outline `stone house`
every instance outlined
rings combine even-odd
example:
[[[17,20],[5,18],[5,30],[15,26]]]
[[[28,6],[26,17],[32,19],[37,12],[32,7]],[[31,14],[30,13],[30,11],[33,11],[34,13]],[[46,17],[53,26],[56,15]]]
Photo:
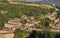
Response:
[[[20,19],[14,18],[16,19],[11,19],[7,22],[9,23],[5,23],[5,27],[12,29],[14,32],[15,30],[16,29],[17,29],[21,27],[22,26],[22,22],[21,24]]]
[[[14,33],[12,31],[4,30],[0,30],[0,38],[14,38]]]

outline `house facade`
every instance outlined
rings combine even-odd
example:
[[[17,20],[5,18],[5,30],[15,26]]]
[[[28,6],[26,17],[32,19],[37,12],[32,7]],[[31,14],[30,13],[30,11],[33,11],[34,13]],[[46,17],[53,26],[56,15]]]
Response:
[[[6,22],[4,27],[12,29],[14,32],[15,30],[16,29],[17,29],[21,27],[22,27],[22,22],[21,24],[20,19],[16,18],[14,19],[10,19],[7,24]]]

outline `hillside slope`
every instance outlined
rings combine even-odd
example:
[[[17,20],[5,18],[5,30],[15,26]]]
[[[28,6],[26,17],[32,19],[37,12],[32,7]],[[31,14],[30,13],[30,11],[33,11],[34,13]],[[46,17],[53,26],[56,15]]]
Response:
[[[51,32],[60,32],[60,13],[58,8],[58,11],[56,10],[57,8],[48,5],[43,5],[43,4],[41,4],[39,5],[39,4],[32,4],[31,2],[29,5],[28,3],[21,3],[21,2],[19,3],[19,2],[10,2],[10,3],[6,3],[6,4],[0,4],[0,29],[2,30],[3,29],[4,31],[7,31],[7,28],[9,32],[7,33],[10,34],[10,31],[12,31],[13,32],[13,35],[15,33],[15,37],[14,38],[24,38],[30,35],[29,34],[32,30],[36,30],[36,31],[45,31],[43,34],[45,34],[46,35],[47,32],[46,31],[49,31],[49,33],[47,34],[48,37],[50,38],[52,37],[52,38],[56,36],[53,34],[54,36],[49,37],[50,35],[52,35],[52,33]],[[3,34],[3,33],[6,34],[5,32],[1,32]],[[38,33],[40,35],[39,32]],[[50,32],[51,34],[49,34]],[[4,28],[4,27],[6,27]],[[42,35],[44,37],[44,36]],[[46,32],[46,33],[45,33]],[[48,34],[49,34],[49,35]]]
[[[0,11],[1,11],[2,16],[5,16],[6,20],[10,18],[15,18],[16,17],[20,18],[21,16],[23,16],[23,15],[27,15],[27,16],[34,16],[35,18],[40,19],[40,18],[37,18],[43,15],[48,15],[49,13],[54,12],[54,13],[59,10],[59,9],[56,8],[49,5],[44,5],[44,4],[32,4],[32,3],[30,3],[28,4],[28,3],[23,3],[23,2],[11,2],[6,4],[0,4]],[[57,9],[57,10],[56,9]],[[6,11],[6,12],[5,11]],[[4,12],[5,12],[5,13]],[[2,18],[2,17],[1,18]]]
[[[52,6],[44,4],[35,4],[29,3],[31,4],[20,2],[9,2],[12,4],[21,4],[29,6],[33,6],[40,7],[45,9],[54,8],[56,10],[60,10]]]

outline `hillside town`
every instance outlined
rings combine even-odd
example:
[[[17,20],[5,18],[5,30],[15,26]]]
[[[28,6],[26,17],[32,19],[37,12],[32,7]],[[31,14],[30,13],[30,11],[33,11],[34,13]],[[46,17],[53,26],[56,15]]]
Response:
[[[45,15],[42,14],[41,16],[38,17],[37,16],[35,17],[35,16],[27,16],[27,15],[23,15],[23,16],[21,16],[21,18],[17,18],[17,17],[16,18],[9,18],[9,20],[6,23],[4,23],[4,27],[2,29],[0,29],[0,38],[14,38],[14,33],[15,33],[16,29],[19,29],[24,31],[30,31],[31,32],[32,30],[36,30],[36,31],[43,31],[47,29],[48,29],[48,31],[52,31],[52,32],[60,32],[60,19],[58,18],[58,19],[56,19],[56,16],[58,12],[57,12],[58,9],[57,8],[55,8],[56,11],[53,12],[51,13],[51,12],[48,13]],[[43,26],[40,26],[38,24],[41,24],[41,20],[40,19],[44,19],[47,18],[50,19],[51,21],[54,21],[50,23],[50,22],[48,27],[51,27],[49,29],[48,28],[45,28]],[[0,14],[4,14],[7,13],[8,11],[0,10]],[[32,5],[33,6],[39,7],[40,5],[30,4],[28,5],[28,4],[25,4],[25,5],[30,6]],[[13,1],[13,0],[8,0],[8,2],[10,2],[11,3],[11,1]],[[25,38],[27,35],[24,37]],[[15,2],[14,4],[16,4]],[[13,2],[12,2],[13,3]],[[20,4],[20,3],[19,3]],[[24,5],[24,4],[23,4]],[[37,25],[38,25],[38,26]]]
[[[21,22],[19,18],[10,19],[7,24],[6,22],[5,25],[3,29],[1,30],[0,31],[0,35],[1,33],[0,38],[13,38],[14,37],[14,33],[16,29],[19,29],[27,31],[37,30],[38,31],[43,31],[45,29],[41,28],[37,29],[39,28],[35,28],[35,24],[37,24],[41,22],[35,19],[34,18],[33,16],[29,17],[28,17],[25,15],[20,18],[27,19],[27,23],[23,24]],[[60,30],[60,20],[59,19],[55,19],[55,22],[50,24],[49,26],[50,26],[53,27],[49,30],[56,32],[60,32],[59,28]],[[52,16],[52,15],[53,14],[49,15]],[[49,17],[50,16],[46,17],[49,18]],[[52,21],[54,19],[53,17]],[[47,15],[48,15],[48,14],[47,13]],[[51,18],[50,17],[50,19],[51,19]],[[52,26],[52,25],[53,25],[54,26]],[[7,35],[8,35],[8,36],[7,37]]]

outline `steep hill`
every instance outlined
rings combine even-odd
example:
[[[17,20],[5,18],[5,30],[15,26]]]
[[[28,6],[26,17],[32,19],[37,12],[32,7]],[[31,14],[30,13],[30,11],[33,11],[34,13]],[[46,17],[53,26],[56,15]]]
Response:
[[[0,4],[0,11],[2,16],[4,16],[4,18],[6,18],[5,22],[6,21],[8,20],[6,19],[13,18],[18,17],[19,18],[24,15],[30,16],[34,16],[37,17],[43,14],[44,15],[48,14],[50,12],[54,12],[60,10],[56,8],[49,5],[39,4],[26,3],[22,2],[12,2],[8,3],[4,4],[5,3]],[[7,12],[4,12],[5,11]],[[3,25],[3,24],[2,23],[2,25]],[[2,18],[2,17],[1,17],[1,18]]]
[[[44,4],[24,3],[24,2],[10,2],[10,3],[5,3],[5,4],[3,3],[0,4],[0,28],[2,30],[3,29],[3,30],[7,30],[8,29],[9,32],[12,31],[13,33],[15,33],[15,37],[14,38],[24,38],[28,36],[30,37],[29,34],[33,30],[39,31],[39,32],[37,32],[37,34],[38,36],[36,36],[40,38],[39,36],[40,36],[40,34],[39,33],[40,33],[40,31],[44,31],[44,32],[41,32],[42,38],[45,38],[44,36],[47,36],[48,38],[51,38],[51,37],[54,38],[55,37],[55,33],[53,34],[53,36],[51,36],[53,32],[60,32],[60,12],[59,9],[56,8],[52,6],[49,5],[44,5]],[[4,29],[5,26],[7,29]],[[5,32],[4,33],[6,34]],[[10,34],[10,33],[7,33]],[[3,34],[3,32],[2,33]],[[47,32],[49,32],[47,33]],[[48,34],[46,35],[46,34]],[[45,35],[43,36],[43,35]],[[19,29],[18,29],[19,28]],[[17,29],[18,29],[18,30]],[[51,34],[50,34],[51,33]]]

